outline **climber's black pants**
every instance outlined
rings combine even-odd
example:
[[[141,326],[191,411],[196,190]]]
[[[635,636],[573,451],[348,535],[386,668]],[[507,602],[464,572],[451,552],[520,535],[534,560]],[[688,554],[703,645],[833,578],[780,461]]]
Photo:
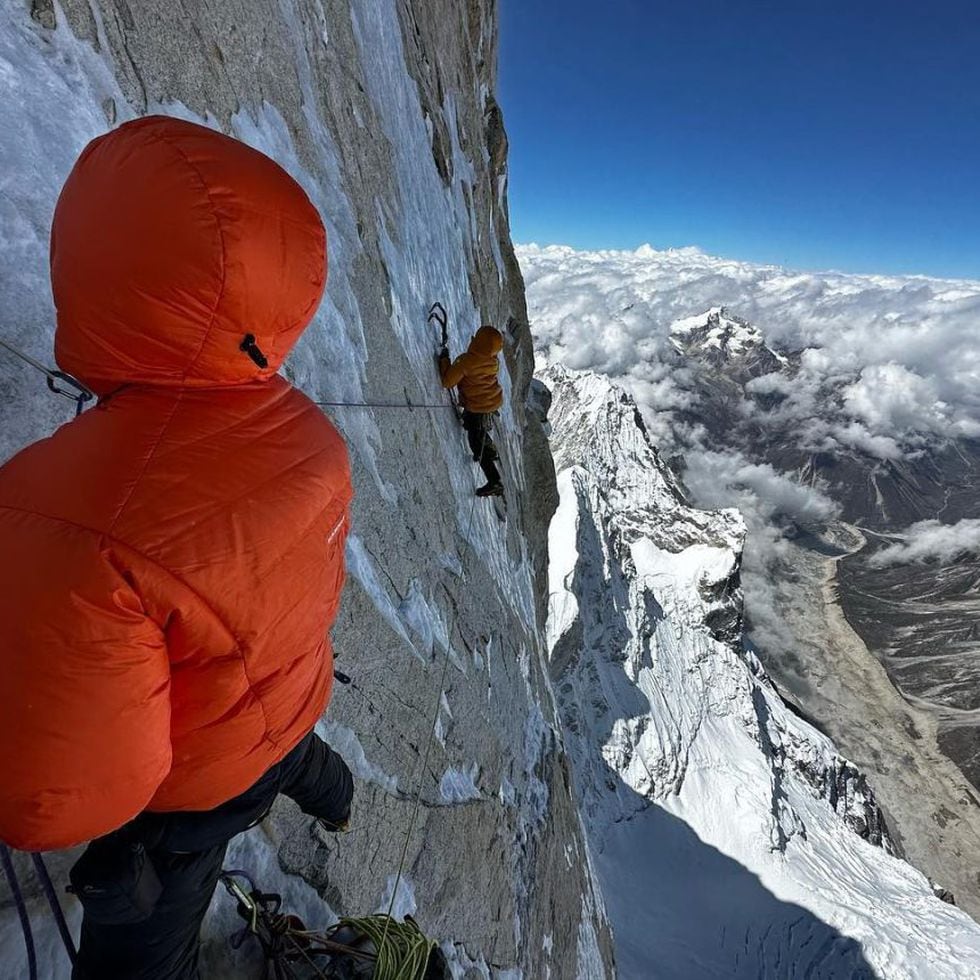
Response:
[[[500,458],[490,433],[494,415],[463,411],[463,425],[468,437],[469,444],[474,460],[479,463],[488,482],[493,484],[502,482],[499,471],[495,463]]]
[[[150,918],[142,922],[112,925],[92,922],[88,916],[83,917],[78,961],[72,975],[73,980],[99,980],[110,977],[131,980],[198,980],[198,959],[199,931],[221,871],[227,846],[226,841],[208,850],[183,854],[157,850],[148,851],[148,856],[163,887],[163,891]]]
[[[229,840],[267,815],[280,791],[294,799],[304,812],[337,826],[349,816],[353,787],[352,775],[343,760],[312,733],[246,792],[211,811],[163,813],[145,812],[123,828],[91,844],[88,851],[107,867],[124,866],[119,856],[140,843],[163,888],[149,918],[138,922],[108,924],[83,916],[78,961],[72,975],[73,980],[198,980],[198,952],[200,927],[219,878]]]

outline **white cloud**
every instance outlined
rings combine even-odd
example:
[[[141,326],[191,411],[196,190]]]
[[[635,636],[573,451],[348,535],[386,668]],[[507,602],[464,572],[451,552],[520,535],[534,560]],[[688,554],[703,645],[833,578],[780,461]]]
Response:
[[[669,342],[669,324],[723,305],[754,323],[773,347],[802,351],[799,372],[789,385],[775,376],[757,379],[749,387],[754,394],[777,393],[786,396],[780,405],[759,418],[777,424],[796,423],[806,446],[845,447],[888,460],[921,451],[925,439],[980,436],[980,282],[911,277],[800,273],[709,256],[696,249],[579,252],[564,246],[519,246],[536,342],[544,358],[609,374],[631,388],[648,415],[684,405],[689,379],[681,372],[654,378],[649,373]]]
[[[865,422],[871,432],[900,434],[918,431],[944,431],[949,425],[944,413],[948,406],[939,399],[937,385],[934,379],[926,379],[902,365],[892,362],[864,367],[858,380],[842,390],[844,410],[853,418]]]
[[[980,519],[964,519],[955,524],[943,524],[936,520],[927,520],[911,525],[896,543],[892,544],[877,552],[870,558],[870,564],[877,567],[933,560],[946,564],[964,554],[980,554]]]
[[[776,372],[760,376],[749,381],[745,386],[747,391],[756,394],[779,394],[785,396],[792,395],[795,387],[794,380],[781,373]]]
[[[843,425],[835,426],[830,430],[833,440],[840,445],[852,447],[868,455],[884,460],[897,460],[903,458],[903,451],[897,440],[890,436],[873,434],[863,423],[856,421],[852,421]]]
[[[722,453],[703,450],[689,455],[684,476],[685,482],[701,506],[714,508],[737,506],[751,525],[757,528],[782,520],[790,520],[796,525],[823,522],[836,517],[840,508],[818,487],[801,484],[795,478],[779,472],[767,463],[760,464],[749,461],[739,452]]]

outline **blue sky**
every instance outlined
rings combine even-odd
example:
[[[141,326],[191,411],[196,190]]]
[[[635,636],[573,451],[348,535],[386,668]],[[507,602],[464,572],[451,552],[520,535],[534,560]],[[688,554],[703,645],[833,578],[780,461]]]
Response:
[[[694,244],[713,254],[809,269],[922,273],[980,278],[980,2],[854,0],[822,2],[735,0],[501,0],[500,97],[511,142],[510,202],[514,240],[569,244],[581,248],[631,248],[647,241],[659,247]]]

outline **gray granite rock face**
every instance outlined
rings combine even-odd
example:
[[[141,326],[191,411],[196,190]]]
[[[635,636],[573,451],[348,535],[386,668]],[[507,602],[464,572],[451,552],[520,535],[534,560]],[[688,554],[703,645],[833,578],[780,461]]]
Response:
[[[555,501],[554,472],[540,413],[528,400],[533,364],[522,281],[509,239],[506,193],[507,142],[495,89],[497,20],[494,0],[212,0],[152,3],[135,0],[25,0],[10,16],[24,44],[50,60],[50,72],[108,72],[84,97],[104,114],[105,128],[144,112],[173,111],[245,137],[269,117],[310,185],[320,189],[330,231],[331,274],[326,306],[285,371],[299,386],[322,399],[428,403],[445,397],[434,380],[434,335],[425,320],[428,303],[439,299],[449,307],[455,352],[481,321],[505,328],[506,395],[498,436],[508,494],[506,523],[483,501],[470,502],[478,475],[451,412],[434,409],[330,409],[351,447],[355,478],[352,567],[333,638],[339,666],[354,682],[336,689],[323,729],[349,757],[359,778],[351,834],[319,838],[291,804],[284,803],[231,855],[286,883],[304,880],[340,915],[373,912],[386,901],[405,841],[419,778],[422,802],[405,861],[407,889],[397,901],[453,954],[460,976],[601,977],[614,975],[609,928],[593,880],[543,655],[548,523]],[[230,975],[225,943],[233,922],[228,898],[217,896],[205,931],[207,975]],[[18,387],[25,411],[10,450],[48,432],[50,412],[30,413],[47,395]],[[414,213],[441,183],[454,209],[431,217],[431,255],[422,246],[427,216]],[[429,133],[425,147],[409,159],[393,138],[396,101],[408,131]],[[447,641],[451,651],[435,739],[424,773],[418,774],[436,706]],[[22,336],[40,352],[51,333],[43,303]],[[247,960],[236,960],[235,976],[250,976]],[[23,127],[31,128],[30,106],[20,106]],[[53,961],[51,976],[68,976],[65,967]],[[39,245],[25,261],[43,262]],[[47,214],[54,201],[31,202]]]

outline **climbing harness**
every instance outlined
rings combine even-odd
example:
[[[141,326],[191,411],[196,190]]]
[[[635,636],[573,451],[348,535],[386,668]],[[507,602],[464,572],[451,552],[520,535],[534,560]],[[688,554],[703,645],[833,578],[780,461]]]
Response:
[[[232,870],[221,874],[221,882],[237,903],[237,910],[247,924],[232,939],[233,948],[239,948],[250,935],[257,939],[277,979],[299,977],[297,970],[311,970],[314,977],[330,980],[352,980],[362,977],[374,980],[420,980],[432,976],[429,965],[442,966],[444,961],[434,941],[425,936],[410,916],[402,923],[386,921],[387,917],[379,914],[358,918],[345,918],[325,930],[310,930],[295,916],[282,913],[281,895],[260,891],[246,871]]]
[[[0,864],[8,881],[23,933],[28,963],[29,980],[38,980],[38,971],[37,958],[30,918],[22,889],[13,862],[10,849],[0,841]],[[70,961],[74,964],[77,958],[77,953],[62,909],[46,866],[41,855],[33,852],[31,856],[35,871],[56,922],[57,927]]]
[[[7,341],[0,338],[0,346],[46,376],[48,388],[54,393],[70,399],[76,403],[76,416],[81,413],[86,402],[95,398],[94,393],[83,384],[70,375],[59,370],[51,370]]]

